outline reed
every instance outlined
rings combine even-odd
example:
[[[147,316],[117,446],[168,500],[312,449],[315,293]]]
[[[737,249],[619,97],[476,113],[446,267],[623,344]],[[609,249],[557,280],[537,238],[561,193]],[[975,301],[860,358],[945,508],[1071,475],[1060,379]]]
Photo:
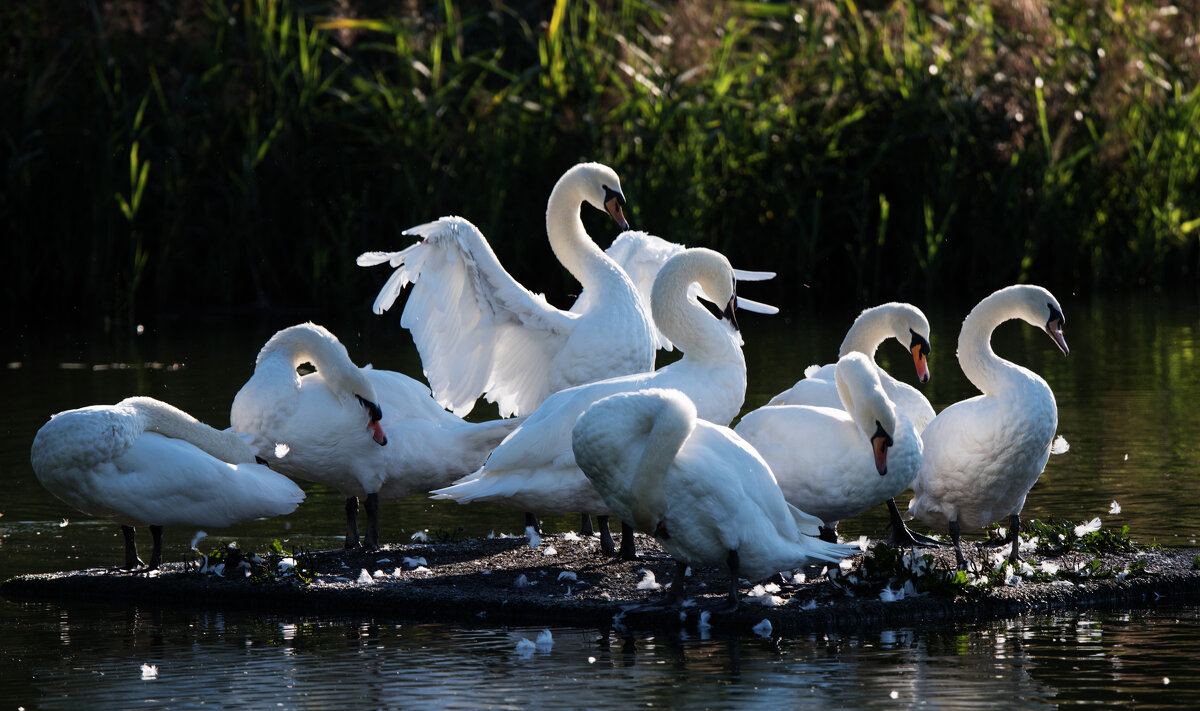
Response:
[[[0,86],[6,190],[0,191],[0,223],[9,235],[10,278],[1,281],[10,324],[33,322],[30,306],[127,325],[146,312],[284,306],[323,309],[366,309],[380,280],[353,265],[356,253],[403,244],[402,229],[443,214],[461,214],[480,225],[516,276],[556,298],[576,289],[544,246],[544,202],[557,175],[579,159],[607,161],[621,173],[634,227],[726,252],[736,264],[779,270],[776,300],[869,302],[980,294],[1019,279],[1073,292],[1195,280],[1200,263],[1200,114],[1195,47],[1200,31],[1200,4],[932,0],[888,3],[839,0],[795,5],[761,2],[660,3],[610,0],[532,4],[309,2],[298,0],[84,1],[59,12],[25,0],[0,8],[0,36],[8,50]],[[589,215],[592,234],[612,234],[611,225]]]

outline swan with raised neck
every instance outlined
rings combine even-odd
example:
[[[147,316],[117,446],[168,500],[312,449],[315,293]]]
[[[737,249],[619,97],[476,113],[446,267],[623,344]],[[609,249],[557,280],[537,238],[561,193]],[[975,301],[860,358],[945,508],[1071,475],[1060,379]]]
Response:
[[[925,450],[922,465],[913,486],[914,494],[908,511],[928,525],[950,532],[960,569],[967,565],[959,540],[961,531],[982,528],[1008,515],[1010,520],[1012,543],[1009,561],[1018,561],[1020,514],[1026,497],[1046,466],[1059,418],[1053,392],[1045,380],[1028,369],[999,357],[991,348],[991,336],[996,326],[1017,318],[1045,332],[1065,356],[1069,351],[1062,332],[1065,319],[1060,304],[1048,290],[1035,285],[1015,285],[998,290],[981,301],[964,320],[959,336],[958,357],[963,373],[983,394],[955,403],[943,410],[923,432]]]

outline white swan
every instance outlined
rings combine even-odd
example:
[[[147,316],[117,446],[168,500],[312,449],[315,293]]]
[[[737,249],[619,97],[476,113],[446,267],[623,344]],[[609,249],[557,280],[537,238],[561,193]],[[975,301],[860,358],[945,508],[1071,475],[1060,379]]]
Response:
[[[573,450],[577,462],[615,515],[654,537],[678,562],[672,597],[682,597],[685,566],[727,566],[730,574],[729,603],[737,607],[739,577],[757,579],[819,561],[836,562],[859,551],[855,548],[816,539],[821,520],[787,503],[766,461],[731,429],[698,419],[696,406],[681,391],[658,388],[612,395],[592,404],[578,419],[573,429]]]
[[[619,234],[605,251],[628,275],[646,304],[650,303],[653,284],[663,265],[671,258],[686,248],[681,244],[671,242],[642,231],[628,230]],[[739,294],[737,307],[741,310],[765,314],[778,314],[778,308],[764,303],[750,300]],[[734,276],[739,283],[745,281],[762,281],[774,278],[775,272],[751,271],[734,268]],[[595,302],[590,291],[584,289],[571,307],[573,312],[582,313],[594,308]],[[657,347],[671,351],[673,346],[661,332],[656,329]],[[699,290],[699,285],[693,285],[692,289]]]
[[[251,435],[265,459],[276,471],[336,488],[346,499],[347,529],[345,547],[358,546],[357,499],[363,496],[368,519],[364,547],[378,548],[378,503],[444,485],[477,469],[491,451],[521,420],[469,423],[441,408],[424,385],[399,373],[356,366],[343,346],[329,330],[309,322],[280,330],[260,350],[253,375],[238,392],[230,412],[234,430]],[[297,366],[309,362],[317,371],[298,376]]]
[[[892,499],[909,487],[917,474],[922,457],[922,440],[910,420],[888,397],[880,381],[878,366],[865,354],[853,350],[839,359],[835,369],[836,389],[840,393],[839,408],[786,405],[764,407],[745,415],[734,429],[769,463],[788,501],[824,521],[823,538],[836,541],[836,523],[886,501],[892,514],[893,542],[910,542],[903,537],[907,530]]]
[[[557,181],[548,201],[547,228],[551,247],[562,265],[592,294],[593,306],[584,312],[559,310],[518,283],[503,269],[481,232],[463,217],[447,217],[405,231],[423,239],[398,253],[368,252],[357,257],[360,267],[388,262],[396,269],[376,298],[374,309],[379,314],[391,305],[405,285],[414,283],[400,323],[412,333],[436,401],[457,414],[466,415],[481,394],[497,404],[502,416],[529,414],[554,391],[610,377],[652,370],[654,361],[655,338],[648,308],[625,273],[588,237],[579,214],[581,202],[607,211],[623,230],[629,228],[623,215],[624,200],[616,172],[602,164],[588,163],[572,167]]]
[[[851,352],[865,353],[874,363],[875,352],[884,341],[892,337],[911,352],[918,380],[923,383],[929,380],[928,362],[930,326],[925,316],[917,307],[905,303],[891,302],[864,310],[855,320],[845,337],[839,350],[839,358]],[[767,405],[806,405],[842,408],[834,378],[835,363],[822,366],[811,366],[805,370],[805,377],[769,401]],[[914,387],[894,378],[880,367],[876,366],[885,392],[890,400],[902,409],[920,433],[935,416],[933,408],[926,397]]]
[[[734,314],[736,302],[733,272],[726,257],[710,250],[694,247],[669,259],[658,275],[651,295],[655,323],[684,353],[678,361],[652,372],[614,378],[572,388],[552,395],[496,449],[480,470],[448,487],[433,492],[435,498],[464,502],[489,501],[542,514],[580,512],[607,515],[608,508],[575,463],[571,447],[571,430],[578,416],[592,403],[608,395],[654,387],[670,387],[682,391],[695,402],[700,418],[726,425],[740,410],[746,390],[746,368]],[[717,319],[688,292],[692,283],[699,283],[704,292],[726,306],[723,319]],[[622,556],[633,557],[632,536],[622,541]],[[604,538],[605,552],[611,553],[612,540]]]
[[[1070,353],[1062,333],[1064,318],[1059,302],[1045,289],[1031,284],[1002,288],[981,301],[964,320],[958,342],[958,358],[964,374],[983,394],[954,404],[941,411],[923,433],[924,448],[923,462],[913,486],[914,495],[908,511],[927,525],[951,533],[960,569],[966,566],[959,539],[961,531],[981,528],[1009,515],[1013,539],[1010,560],[1018,560],[1019,516],[1026,497],[1047,463],[1057,424],[1057,406],[1049,385],[1034,372],[998,357],[991,348],[990,337],[997,325],[1016,317],[1047,332],[1064,355]]]
[[[225,527],[247,519],[291,513],[304,498],[304,492],[287,478],[256,462],[252,446],[234,433],[214,429],[170,405],[148,397],[130,397],[115,405],[91,406],[57,413],[37,432],[31,450],[31,462],[37,478],[52,494],[87,514],[120,522],[125,538],[125,568],[142,566],[135,547],[134,526],[149,525],[154,538],[149,568],[157,568],[162,560],[162,526],[173,525]]]

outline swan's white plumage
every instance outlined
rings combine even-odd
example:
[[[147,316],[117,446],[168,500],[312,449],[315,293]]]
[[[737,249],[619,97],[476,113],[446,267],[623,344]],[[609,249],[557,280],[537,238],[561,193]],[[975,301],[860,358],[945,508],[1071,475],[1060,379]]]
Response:
[[[818,561],[834,562],[854,554],[858,548],[829,543],[815,538],[821,521],[786,502],[766,461],[731,429],[698,419],[695,405],[680,391],[655,389],[615,394],[591,405],[574,425],[573,446],[577,461],[615,515],[651,535],[678,561],[689,565],[724,566],[732,550],[738,552],[738,576],[756,579]]]
[[[170,405],[148,397],[132,397],[114,405],[91,406],[58,413],[37,432],[31,450],[31,462],[37,478],[53,494],[79,510],[129,526],[155,525],[160,526],[182,525],[224,527],[247,519],[291,513],[304,498],[304,492],[288,479],[255,462],[253,448],[234,433],[215,430]]]
[[[873,361],[878,347],[889,338],[893,338],[908,350],[913,350],[916,336],[923,340],[927,351],[930,331],[928,320],[920,310],[909,304],[893,302],[866,309],[856,318],[839,348],[839,358],[851,352],[861,352]],[[805,377],[769,401],[767,405],[803,405],[842,408],[834,377],[835,363],[809,366],[804,372]],[[927,398],[914,387],[894,378],[880,367],[876,366],[885,392],[890,400],[902,409],[920,433],[936,414]],[[917,364],[919,378],[929,376],[924,353]]]
[[[573,167],[558,180],[547,206],[547,233],[556,256],[592,295],[592,306],[585,311],[554,309],[543,296],[529,291],[504,270],[480,230],[462,217],[447,217],[407,230],[421,240],[398,253],[368,252],[357,258],[360,267],[388,263],[396,269],[378,295],[374,307],[376,314],[388,309],[406,285],[414,284],[400,323],[412,333],[436,400],[451,411],[465,416],[481,394],[498,404],[502,416],[528,414],[552,393],[577,384],[653,369],[655,339],[648,309],[624,272],[589,239],[578,213],[582,202],[611,211],[625,227],[619,207],[624,202],[616,173],[601,164],[589,163]]]
[[[848,396],[839,400],[839,408],[786,405],[763,407],[744,416],[734,430],[753,446],[770,465],[787,500],[824,521],[827,526],[834,527],[837,522],[891,499],[908,488],[917,474],[922,456],[922,439],[905,414],[888,399],[874,363],[863,353],[852,351],[838,360],[834,377]],[[887,452],[885,475],[879,475],[872,442],[878,424],[893,441]]]
[[[600,514],[608,512],[603,501],[576,465],[571,447],[571,431],[576,419],[590,404],[608,395],[654,387],[671,387],[685,392],[696,404],[701,418],[726,425],[738,413],[745,396],[746,368],[739,335],[728,321],[716,319],[689,294],[689,286],[696,281],[718,301],[734,299],[733,271],[724,257],[707,249],[689,249],[675,256],[663,267],[654,285],[652,306],[656,323],[683,352],[683,358],[657,371],[608,379],[555,393],[518,428],[492,454],[480,470],[446,488],[434,491],[435,497],[461,502],[490,501],[541,514],[580,512]]]
[[[981,301],[965,319],[959,336],[958,356],[965,375],[983,394],[946,407],[922,433],[925,447],[922,466],[913,484],[914,496],[908,511],[930,527],[945,530],[954,519],[963,531],[981,528],[1006,516],[1019,514],[1026,496],[1046,466],[1058,421],[1055,397],[1047,383],[1034,372],[998,357],[990,347],[991,332],[1001,323],[1018,318],[1049,333],[1065,354],[1066,346],[1061,333],[1061,308],[1053,295],[1039,286],[1021,285],[1003,288]]]
[[[230,418],[236,431],[250,434],[272,468],[295,477],[332,486],[347,497],[378,494],[382,500],[394,499],[435,488],[477,469],[494,447],[520,420],[470,423],[438,406],[426,386],[400,373],[356,366],[334,334],[319,325],[304,323],[278,331],[260,350],[254,373],[234,399]],[[357,397],[376,403],[383,414],[378,424],[388,436],[386,446],[379,446],[368,426],[371,416]],[[308,361],[317,371],[299,376],[296,367]]]

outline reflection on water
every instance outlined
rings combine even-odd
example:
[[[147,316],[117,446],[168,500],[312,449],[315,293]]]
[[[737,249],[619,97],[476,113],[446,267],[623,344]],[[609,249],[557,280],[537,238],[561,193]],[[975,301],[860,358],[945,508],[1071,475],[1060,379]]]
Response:
[[[1119,615],[1067,615],[946,628],[881,630],[851,635],[812,635],[784,640],[633,635],[616,630],[553,629],[551,644],[527,645],[543,631],[536,628],[474,629],[433,625],[403,625],[365,620],[337,620],[95,606],[3,603],[0,612],[7,633],[0,696],[9,708],[22,704],[48,708],[182,706],[206,703],[224,708],[311,707],[522,708],[587,706],[705,708],[852,708],[859,705],[944,708],[1044,708],[1075,703],[1123,707],[1195,702],[1199,681],[1193,661],[1200,648],[1200,620],[1193,609]],[[144,678],[142,664],[157,667],[156,677]]]
[[[149,706],[210,703],[228,707],[418,704],[438,707],[609,704],[736,707],[763,701],[790,707],[842,708],[857,704],[945,707],[1004,706],[1039,708],[1075,702],[1120,706],[1199,702],[1192,660],[1200,650],[1200,623],[1195,609],[1028,619],[953,629],[907,629],[780,640],[625,636],[613,631],[555,629],[552,649],[519,655],[516,643],[541,631],[384,624],[78,605],[31,605],[0,601],[2,697],[8,707]],[[1200,445],[1192,406],[1200,396],[1197,299],[1193,294],[1169,298],[1150,295],[1088,303],[1062,297],[1072,355],[1063,358],[1044,334],[1021,324],[1002,325],[993,342],[997,352],[1044,375],[1055,391],[1070,452],[1054,457],[1026,503],[1026,518],[1104,519],[1105,525],[1129,525],[1134,539],[1171,546],[1194,546],[1200,522],[1196,498]],[[231,398],[250,374],[258,349],[273,332],[299,320],[276,316],[253,323],[203,322],[148,324],[145,335],[129,340],[41,333],[0,345],[0,387],[7,407],[0,409],[0,475],[6,483],[0,506],[0,576],[111,564],[121,559],[122,544],[117,526],[87,518],[49,495],[32,475],[27,454],[35,431],[54,412],[143,393],[164,399],[219,427],[227,426]],[[741,316],[750,378],[746,407],[757,407],[798,378],[807,364],[831,361],[854,313],[786,311],[780,317]],[[380,507],[383,540],[406,540],[417,530],[437,536],[476,536],[521,530],[521,515],[499,507],[433,502],[420,496]],[[343,528],[340,498],[333,490],[305,483],[310,498],[292,515],[212,531],[206,546],[236,540],[246,549],[264,549],[276,537],[292,548],[336,548]],[[410,342],[392,319],[330,325],[357,361],[416,375],[421,369]],[[922,387],[937,409],[975,393],[953,362],[957,329],[969,306],[939,309],[923,305],[933,325],[930,383]],[[887,517],[881,507],[839,527],[846,537],[883,535]],[[878,355],[881,364],[907,383],[914,380],[906,349],[885,342]],[[166,530],[166,560],[188,560],[191,530]],[[548,521],[552,531],[576,527],[573,516]],[[143,663],[159,666],[158,678],[142,680]],[[1120,502],[1121,514],[1108,515],[1111,501]]]

